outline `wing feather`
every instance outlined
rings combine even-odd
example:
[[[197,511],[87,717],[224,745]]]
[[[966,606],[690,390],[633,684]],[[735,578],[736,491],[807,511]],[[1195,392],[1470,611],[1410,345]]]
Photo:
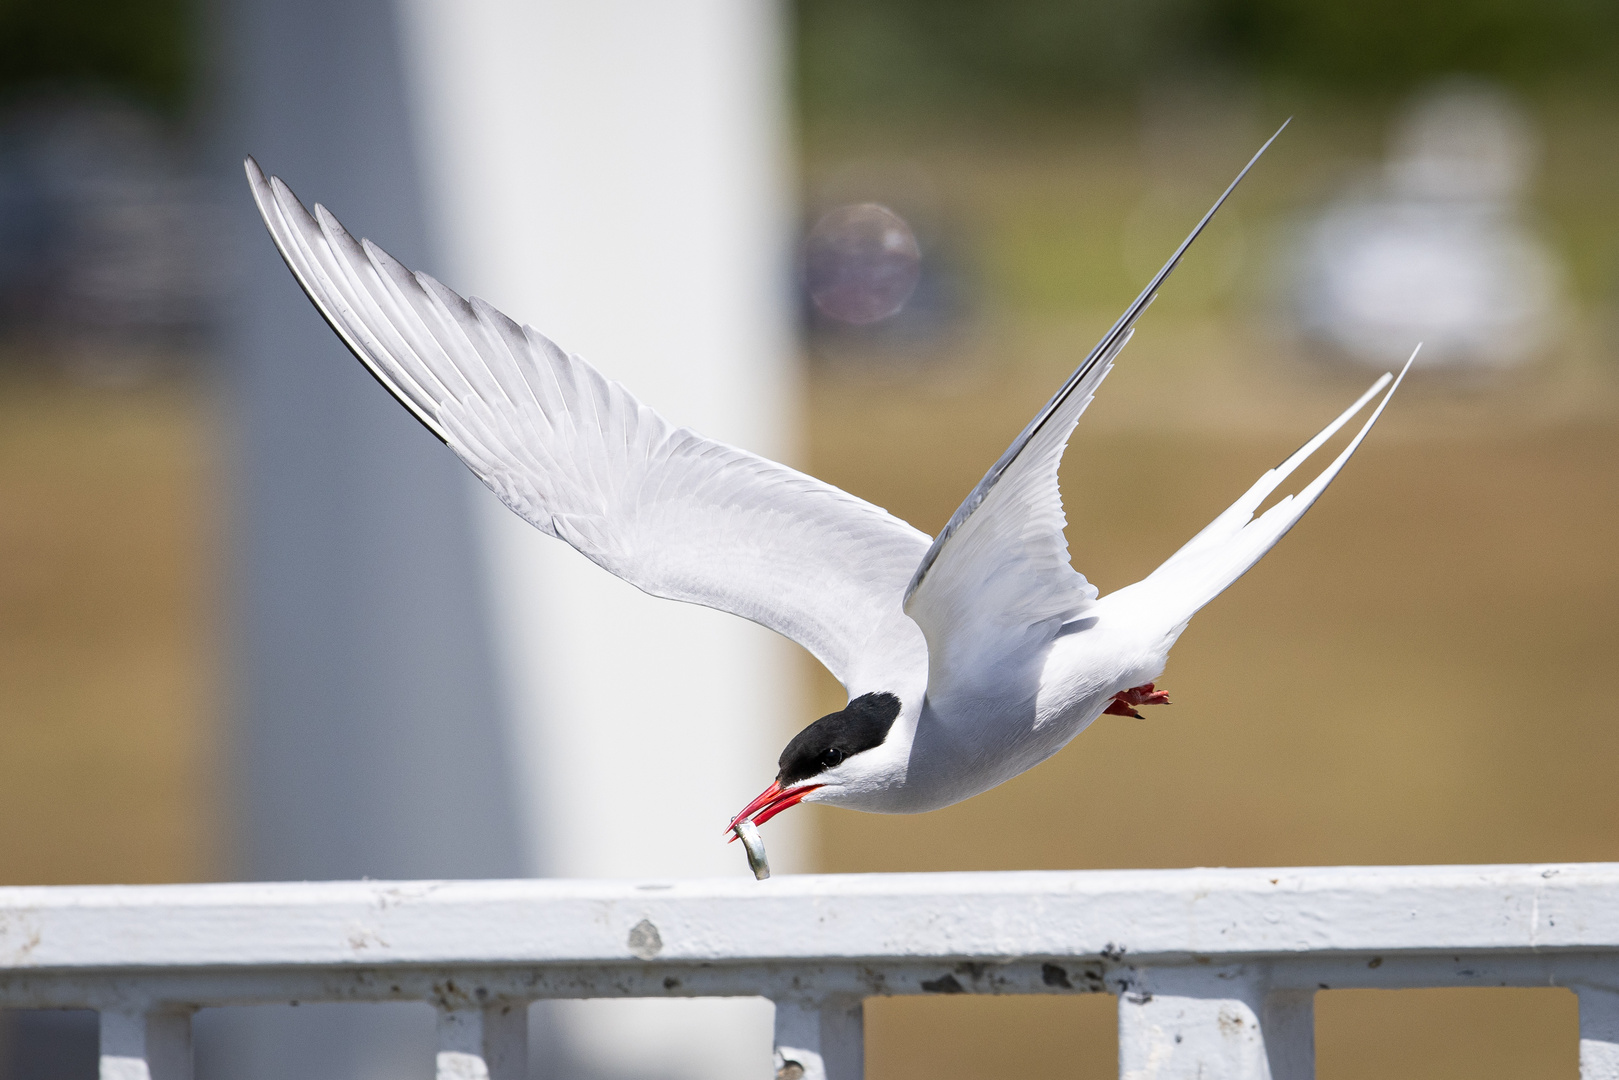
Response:
[[[928,536],[863,500],[780,464],[674,426],[587,363],[478,299],[467,300],[424,273],[413,272],[370,241],[356,240],[321,206],[310,214],[280,179],[268,179],[250,158],[245,166],[257,205],[285,261],[316,308],[373,376],[461,459],[507,506],[541,530],[574,546],[595,563],[653,595],[710,606],[749,618],[803,644],[855,694],[885,689],[895,670],[926,670],[926,647],[918,628],[901,610],[905,587],[930,542]]]
[[[1285,126],[1285,122],[1250,160],[1139,295],[974,488],[930,546],[906,589],[905,609],[923,629],[933,662],[929,670],[929,695],[935,704],[995,694],[995,684],[1024,677],[1012,658],[1037,654],[1038,639],[1053,637],[1065,623],[1081,617],[1096,600],[1097,591],[1070,563],[1057,470],[1071,433],[1133,331],[1134,325],[1186,251]]]

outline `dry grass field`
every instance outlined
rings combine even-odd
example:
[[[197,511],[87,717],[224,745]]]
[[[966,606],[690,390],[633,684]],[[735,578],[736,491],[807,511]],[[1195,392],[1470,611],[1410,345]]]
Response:
[[[86,387],[30,371],[0,373],[0,884],[191,881],[211,877],[218,836],[215,778],[217,661],[215,600],[219,471],[206,396],[176,382],[136,390]]]
[[[1590,138],[1551,137],[1543,211],[1569,261],[1580,314],[1541,365],[1491,383],[1416,376],[1324,501],[1245,579],[1196,619],[1162,680],[1176,703],[1142,721],[1106,717],[1054,760],[978,800],[920,818],[881,818],[811,807],[825,871],[1619,860],[1619,713],[1606,680],[1619,629],[1619,377],[1602,270],[1619,210],[1591,194],[1619,175],[1611,130],[1564,122]],[[224,472],[212,399],[183,380],[113,391],[12,371],[0,386],[0,883],[208,879],[221,864],[216,773],[221,673],[219,580]],[[1156,166],[1110,128],[1077,151],[915,145],[899,155],[937,181],[936,201],[975,246],[982,301],[972,319],[923,345],[822,345],[805,378],[805,461],[813,471],[931,530],[939,525],[1133,290],[1120,234]],[[1146,573],[1363,388],[1373,375],[1307,362],[1267,322],[1262,295],[1219,283],[1218,261],[1243,251],[1239,281],[1262,280],[1265,228],[1331,188],[1353,157],[1375,152],[1375,127],[1351,118],[1284,155],[1186,269],[1184,298],[1170,291],[1151,314],[1074,439],[1064,473],[1075,564],[1106,591]],[[1325,992],[1317,1005],[1322,1080],[1574,1077],[1574,998],[1548,991]],[[1112,1000],[877,1000],[868,1008],[872,1080],[1035,1080],[1112,1075]],[[811,142],[809,188],[869,147]],[[1220,184],[1227,161],[1197,159],[1186,206]],[[841,706],[836,686],[815,673],[807,711]]]

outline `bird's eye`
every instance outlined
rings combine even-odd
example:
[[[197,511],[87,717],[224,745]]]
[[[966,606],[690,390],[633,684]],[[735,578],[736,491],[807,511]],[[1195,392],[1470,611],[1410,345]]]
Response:
[[[840,748],[832,747],[822,752],[817,760],[823,769],[829,769],[837,766],[844,760],[845,754]]]

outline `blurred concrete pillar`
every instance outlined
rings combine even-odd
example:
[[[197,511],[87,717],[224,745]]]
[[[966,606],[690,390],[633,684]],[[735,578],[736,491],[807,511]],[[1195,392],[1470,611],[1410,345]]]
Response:
[[[769,455],[790,455],[791,342],[782,11],[770,0],[402,0],[435,244],[445,261],[432,269],[457,290],[476,293],[591,361],[675,422]],[[676,877],[748,873],[742,855],[721,835],[728,818],[772,779],[775,759],[800,716],[791,645],[733,616],[646,597],[516,519],[490,497],[479,524],[490,555],[496,623],[515,713],[532,868],[562,876]],[[594,1075],[723,1078],[769,1074],[772,1011],[762,1002],[579,1003],[557,1010],[580,1070]],[[796,861],[793,814],[767,827],[773,866],[791,870]]]
[[[366,375],[302,297],[257,219],[238,165],[245,152],[416,266],[436,264],[425,238],[419,164],[400,55],[394,0],[224,0],[222,76],[230,100],[221,117],[218,169],[233,172],[227,205],[243,277],[228,340],[226,432],[232,449],[233,782],[236,874],[251,879],[514,877],[532,864],[533,845],[521,839],[472,507],[477,482]],[[205,1014],[198,1028],[203,1074],[308,1080],[425,1075],[433,1058],[433,1013],[424,1006],[324,1007]]]

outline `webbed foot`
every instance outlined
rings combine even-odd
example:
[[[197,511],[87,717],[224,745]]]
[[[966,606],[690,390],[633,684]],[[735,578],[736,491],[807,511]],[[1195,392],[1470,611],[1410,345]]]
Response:
[[[1167,692],[1157,690],[1152,682],[1114,694],[1112,701],[1104,711],[1105,714],[1132,717],[1138,719],[1145,718],[1137,710],[1136,706],[1149,705],[1166,705],[1170,703]]]

